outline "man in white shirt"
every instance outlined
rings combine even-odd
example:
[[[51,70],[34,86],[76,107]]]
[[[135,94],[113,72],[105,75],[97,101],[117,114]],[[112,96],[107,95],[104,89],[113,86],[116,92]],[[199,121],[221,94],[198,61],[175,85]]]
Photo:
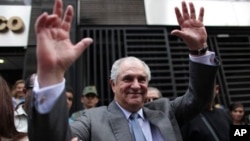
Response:
[[[215,78],[218,67],[217,61],[214,57],[214,53],[209,51],[206,44],[207,36],[205,28],[203,24],[204,8],[200,8],[200,14],[196,17],[195,9],[193,3],[189,3],[189,11],[185,1],[182,2],[182,14],[179,8],[175,8],[176,16],[181,29],[172,30],[172,34],[182,38],[190,50],[190,81],[187,92],[182,96],[170,101],[169,99],[164,98],[145,104],[144,103],[146,97],[148,84],[151,78],[150,69],[143,61],[135,57],[127,57],[121,58],[115,61],[111,69],[110,80],[110,84],[114,94],[114,99],[109,106],[104,106],[88,110],[76,121],[68,125],[68,118],[66,99],[64,92],[65,86],[64,74],[67,69],[82,53],[92,42],[92,38],[84,38],[75,45],[71,43],[69,36],[70,29],[74,11],[72,6],[68,6],[63,15],[63,6],[61,0],[56,0],[52,15],[45,13],[38,17],[35,26],[37,41],[37,59],[38,65],[33,97],[34,101],[31,110],[31,116],[29,118],[29,137],[31,140],[40,141],[48,140],[55,141],[69,140],[73,137],[77,137],[81,140],[88,141],[92,140],[95,141],[134,141],[132,126],[130,116],[136,113],[139,114],[138,121],[143,133],[144,138],[148,141],[163,141],[167,140],[174,141],[182,141],[179,127],[188,121],[206,107],[212,99]]]
[[[21,103],[18,105],[17,106],[14,112],[14,119],[16,128],[18,132],[27,133],[28,131],[28,111],[29,107],[30,99],[32,92],[32,90],[34,86],[34,82],[35,76],[37,74],[31,74],[25,81],[25,87],[23,91],[24,94],[25,92],[25,101]]]

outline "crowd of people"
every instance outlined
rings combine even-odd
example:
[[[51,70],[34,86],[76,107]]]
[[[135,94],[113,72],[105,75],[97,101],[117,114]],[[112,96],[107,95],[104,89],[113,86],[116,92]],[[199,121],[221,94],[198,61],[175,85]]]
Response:
[[[188,88],[184,95],[171,100],[163,96],[158,88],[149,86],[151,78],[151,74],[149,66],[142,60],[133,56],[127,56],[116,60],[113,64],[110,73],[110,86],[114,95],[113,101],[107,106],[97,106],[99,99],[99,93],[95,86],[85,86],[80,100],[83,105],[82,110],[76,111],[70,117],[69,112],[72,106],[73,99],[76,94],[72,87],[68,86],[64,77],[68,67],[87,49],[94,40],[87,37],[73,45],[69,37],[74,11],[73,7],[68,5],[64,13],[62,0],[55,0],[53,11],[51,14],[45,12],[38,17],[35,24],[35,28],[37,43],[36,53],[37,59],[37,72],[30,75],[26,80],[17,80],[11,91],[8,84],[4,78],[0,76],[0,141],[47,141],[78,140],[87,141],[91,140],[96,141],[102,140],[107,141],[163,141],[167,140],[174,141],[229,141],[229,135],[230,125],[245,125],[249,123],[245,115],[245,110],[242,103],[234,103],[228,107],[228,111],[216,107],[214,101],[219,92],[219,85],[215,84],[216,74],[219,67],[219,60],[215,57],[215,53],[208,50],[207,43],[207,33],[203,21],[205,8],[201,7],[197,16],[196,10],[192,2],[182,1],[181,8],[175,7],[175,13],[180,29],[173,30],[171,34],[179,37],[185,42],[190,52],[189,58],[190,62]]]

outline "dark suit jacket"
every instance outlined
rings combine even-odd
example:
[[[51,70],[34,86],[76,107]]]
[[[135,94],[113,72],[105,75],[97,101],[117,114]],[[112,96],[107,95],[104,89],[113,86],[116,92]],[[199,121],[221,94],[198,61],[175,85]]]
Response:
[[[230,125],[232,125],[232,121],[230,116],[229,115],[225,110],[215,108],[212,110],[206,110],[202,112],[202,114],[209,124],[219,140],[222,141],[230,141]],[[212,133],[207,126],[203,120],[201,114],[200,114],[194,118],[183,126],[182,127],[181,129],[183,138],[184,141],[216,141],[216,140]]]
[[[44,114],[39,114],[34,107],[31,110],[29,121],[29,133],[30,141],[58,141],[69,140],[75,136],[79,137],[83,141],[131,141],[131,136],[128,123],[124,115],[114,101],[108,106],[104,106],[87,110],[79,120],[72,123],[69,128],[68,121],[68,113],[65,94],[62,94],[54,106],[51,112]],[[143,107],[143,111],[147,119],[149,120],[151,127],[158,128],[164,140],[171,141],[181,141],[182,139],[179,127],[195,116],[206,107],[207,107],[212,98],[216,73],[218,66],[210,66],[192,62],[190,62],[190,76],[188,90],[184,95],[171,101],[165,98],[163,98],[147,104]]]

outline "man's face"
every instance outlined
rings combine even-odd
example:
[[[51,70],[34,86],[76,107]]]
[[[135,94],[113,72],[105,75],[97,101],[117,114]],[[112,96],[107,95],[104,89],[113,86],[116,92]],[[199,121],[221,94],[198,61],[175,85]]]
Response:
[[[73,94],[70,92],[66,92],[67,102],[67,106],[69,110],[71,109],[73,101]]]
[[[96,106],[99,101],[98,97],[94,94],[90,93],[88,94],[87,94],[81,98],[81,102],[82,102],[85,109],[87,109],[91,108],[96,107]]]
[[[153,90],[148,90],[146,100],[146,102],[150,102],[160,98],[160,97],[157,90],[151,89]]]
[[[120,66],[116,83],[112,80],[110,80],[111,86],[115,96],[115,99],[122,107],[131,112],[135,112],[139,110],[144,104],[144,101],[146,97],[148,84],[147,75],[144,67],[142,63],[137,61],[125,61],[120,64]]]
[[[23,90],[24,90],[25,84],[24,83],[20,83],[18,84],[17,84],[15,89],[16,93],[16,97],[20,98],[24,98],[25,96],[25,94]]]

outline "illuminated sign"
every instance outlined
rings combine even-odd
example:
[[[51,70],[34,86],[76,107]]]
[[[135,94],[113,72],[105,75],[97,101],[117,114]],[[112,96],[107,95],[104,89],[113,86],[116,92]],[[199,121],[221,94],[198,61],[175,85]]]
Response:
[[[0,32],[8,32],[6,31],[10,30],[14,32],[20,32],[22,31],[24,27],[24,23],[23,21],[20,17],[16,16],[11,17],[8,19],[7,20],[4,16],[0,16]]]

